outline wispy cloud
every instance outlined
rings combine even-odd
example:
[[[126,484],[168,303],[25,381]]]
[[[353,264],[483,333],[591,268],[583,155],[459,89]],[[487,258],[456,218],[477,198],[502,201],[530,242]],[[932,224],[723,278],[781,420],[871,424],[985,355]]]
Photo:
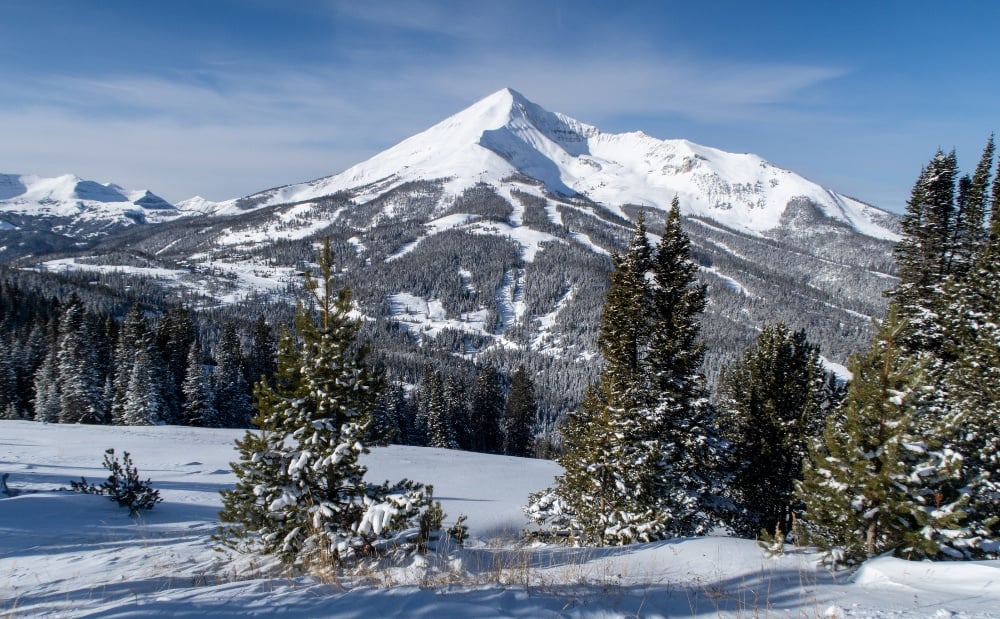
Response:
[[[0,106],[0,128],[6,147],[0,150],[0,170],[48,173],[92,174],[87,170],[102,170],[98,176],[124,184],[139,183],[176,200],[198,193],[217,199],[239,196],[275,184],[294,182],[338,171],[422,129],[501,87],[511,86],[553,111],[561,111],[593,124],[614,115],[667,115],[710,122],[770,121],[802,101],[812,88],[844,75],[842,68],[788,64],[732,63],[666,58],[643,52],[572,56],[545,55],[531,50],[488,52],[478,49],[429,63],[417,55],[394,63],[376,58],[337,67],[314,66],[294,69],[284,66],[207,65],[179,75],[45,76],[23,79]],[[403,22],[414,28],[436,27],[444,21],[432,16],[419,18],[410,11]],[[365,19],[388,19],[392,14],[367,12]],[[372,72],[372,61],[382,68]]]

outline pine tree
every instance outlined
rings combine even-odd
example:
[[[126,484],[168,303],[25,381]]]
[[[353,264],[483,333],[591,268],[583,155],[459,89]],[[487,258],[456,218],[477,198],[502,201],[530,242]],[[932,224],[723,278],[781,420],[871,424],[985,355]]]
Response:
[[[418,446],[430,446],[430,433],[429,429],[431,410],[436,399],[443,398],[443,395],[434,395],[435,390],[440,386],[440,375],[429,365],[425,365],[422,370],[419,385],[416,391],[416,398],[412,431],[410,435],[410,444]]]
[[[267,323],[264,316],[260,315],[255,322],[251,334],[251,343],[249,352],[245,361],[246,378],[247,384],[253,384],[257,382],[263,377],[271,377],[275,370],[275,343],[271,328]]]
[[[33,408],[35,421],[50,423],[58,422],[61,408],[60,399],[58,373],[57,348],[53,345],[44,359],[42,364],[36,373],[33,386],[35,394]]]
[[[678,201],[675,196],[665,222],[664,234],[656,248],[652,263],[653,286],[651,291],[649,348],[645,362],[650,388],[649,412],[638,418],[645,428],[636,433],[646,444],[642,456],[648,469],[643,491],[654,500],[656,513],[664,520],[665,535],[685,536],[706,534],[716,523],[723,486],[717,463],[724,457],[725,445],[720,439],[704,376],[701,372],[705,345],[701,342],[699,317],[707,303],[706,288],[695,279],[699,267],[690,259],[690,240],[682,228]]]
[[[925,389],[926,371],[920,362],[905,354],[901,343],[907,328],[893,305],[888,318],[883,322],[869,351],[851,358],[850,368],[854,376],[842,408],[828,418],[823,437],[812,445],[797,494],[806,507],[798,527],[806,542],[832,552],[838,561],[855,562],[890,550],[909,559],[937,555],[941,548],[938,538],[943,530],[957,530],[961,515],[961,500],[945,502],[943,490],[956,480],[961,462],[955,453],[943,448],[940,438],[928,434],[920,419],[930,416],[922,407],[921,391]]]
[[[399,384],[391,383],[383,390],[372,413],[372,420],[366,435],[366,444],[376,446],[384,446],[401,440],[405,440],[405,436],[401,436],[404,423],[402,417],[402,408],[405,404],[405,392]]]
[[[34,323],[23,347],[20,370],[18,374],[18,390],[22,406],[29,417],[33,417],[34,382],[36,374],[44,361],[48,352],[49,347],[46,337],[45,325],[39,320]]]
[[[153,425],[164,423],[168,410],[163,394],[163,385],[154,366],[154,352],[151,346],[139,348],[133,362],[128,384],[126,389],[122,416],[119,422],[125,425]]]
[[[965,557],[1000,557],[1000,426],[1000,412],[997,407],[1000,397],[1000,237],[994,237],[976,258],[974,266],[966,277],[950,282],[946,297],[949,301],[943,314],[948,346],[945,353],[953,360],[940,373],[940,380],[949,398],[950,411],[940,423],[951,434],[947,444],[963,456],[962,481],[958,491],[969,497],[964,510],[967,516],[962,533],[947,541],[950,547]]]
[[[602,315],[598,343],[605,364],[599,382],[589,388],[577,410],[569,414],[563,432],[565,452],[559,460],[565,471],[556,481],[555,488],[531,496],[526,511],[530,519],[545,526],[570,529],[595,544],[620,544],[659,538],[665,524],[648,504],[642,504],[630,477],[643,473],[631,450],[638,442],[620,427],[618,421],[643,403],[646,398],[642,388],[642,360],[648,335],[646,324],[649,294],[646,277],[650,262],[650,252],[643,218],[640,216],[625,254],[612,256],[611,280]]]
[[[203,356],[201,346],[198,341],[193,341],[190,346],[187,358],[187,368],[182,386],[183,405],[181,416],[181,422],[190,425],[208,427],[220,425],[216,419],[216,412],[214,406],[214,400],[208,386],[208,382],[205,374]]]
[[[537,407],[535,396],[534,384],[523,365],[520,365],[512,377],[510,391],[507,398],[504,413],[505,420],[504,447],[504,454],[513,456],[528,457],[533,455],[534,432]]]
[[[469,407],[465,384],[460,376],[450,375],[444,380],[443,393],[447,421],[450,426],[455,448],[468,450],[471,442],[471,433]]]
[[[365,361],[367,346],[354,346],[359,324],[350,318],[351,304],[349,290],[334,291],[328,239],[319,257],[321,280],[307,279],[307,288],[314,296],[318,305],[316,318],[300,304],[295,321],[297,336],[286,333],[279,342],[275,385],[258,382],[255,424],[261,429],[236,442],[241,461],[232,465],[238,479],[235,489],[223,491],[222,521],[230,524],[220,532],[222,539],[233,546],[248,541],[265,553],[276,555],[287,563],[320,569],[375,550],[374,543],[391,532],[412,526],[430,505],[429,490],[411,482],[377,486],[364,482],[365,469],[357,460],[366,450],[362,442],[383,379],[370,370]]]
[[[14,367],[15,357],[14,352],[4,341],[0,339],[0,418],[9,419],[20,419],[20,414],[17,399],[17,378]]]
[[[655,255],[651,257],[642,216],[638,221],[625,256],[614,256],[611,284],[606,298],[598,344],[606,363],[599,382],[588,390],[578,409],[569,415],[563,430],[565,453],[559,460],[566,472],[556,479],[556,488],[532,495],[526,514],[541,525],[572,529],[596,544],[623,544],[705,532],[711,527],[718,485],[712,463],[721,447],[702,377],[698,372],[703,352],[698,339],[697,315],[705,306],[704,288],[695,282],[696,267],[689,259],[689,242],[680,225],[679,205],[675,199],[667,219],[665,232]]]
[[[902,237],[893,250],[898,269],[899,283],[891,295],[905,321],[907,331],[900,342],[908,352],[926,352],[937,355],[941,349],[943,337],[940,322],[941,298],[944,283],[951,273],[956,210],[955,191],[957,164],[954,151],[947,155],[939,150],[926,168],[922,171],[907,203],[907,211],[901,221]]]
[[[249,426],[252,410],[249,388],[244,377],[244,363],[242,349],[235,327],[228,323],[223,329],[215,350],[216,367],[213,377],[215,400],[216,418],[221,427],[241,428]]]
[[[434,372],[427,375],[428,383],[423,386],[421,403],[425,408],[426,412],[428,445],[432,447],[454,449],[458,447],[445,400],[444,385],[440,372]]]
[[[470,406],[470,418],[472,442],[470,446],[471,450],[479,452],[496,454],[503,452],[503,436],[500,425],[504,412],[504,402],[501,384],[501,376],[498,370],[492,365],[487,365],[480,370],[472,394]]]
[[[152,363],[159,375],[165,409],[163,421],[170,423],[180,421],[182,415],[181,408],[183,403],[182,386],[187,370],[187,359],[190,347],[196,338],[195,327],[189,311],[181,306],[170,309],[161,319],[156,329],[155,338],[156,346],[155,351],[157,359]]]
[[[791,332],[784,324],[764,326],[758,337],[755,348],[746,351],[738,362],[723,371],[718,390],[718,410],[725,437],[733,447],[733,477],[729,491],[735,510],[729,525],[737,535],[752,538],[762,531],[779,539],[791,530],[794,507],[795,482],[801,479],[803,463],[809,443],[821,432],[825,412],[829,407],[826,374],[819,357],[819,349],[808,341],[804,331]]]
[[[93,317],[85,312],[82,302],[75,298],[65,306],[59,327],[60,335],[57,357],[59,382],[60,406],[59,419],[61,423],[83,423],[94,424],[106,422],[104,415],[105,407],[104,400],[105,366],[101,362],[99,351],[100,330]]]
[[[138,350],[151,345],[151,336],[148,322],[140,306],[134,303],[124,317],[118,331],[118,339],[114,349],[113,357],[114,379],[114,396],[111,406],[112,423],[119,425],[125,425],[125,401],[134,362]]]
[[[991,134],[972,178],[966,176],[961,179],[953,238],[949,274],[961,278],[972,268],[975,258],[979,253],[986,240],[985,222],[989,198],[991,171],[994,153],[994,139]]]

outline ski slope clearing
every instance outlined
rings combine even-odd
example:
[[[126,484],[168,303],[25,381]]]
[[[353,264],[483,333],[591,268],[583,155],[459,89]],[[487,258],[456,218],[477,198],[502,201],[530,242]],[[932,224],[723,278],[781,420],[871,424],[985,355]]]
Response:
[[[435,553],[336,579],[284,574],[270,560],[216,552],[212,538],[221,504],[217,490],[235,483],[227,462],[237,459],[232,443],[241,431],[169,427],[113,427],[53,425],[0,420],[0,473],[10,473],[9,483],[16,496],[0,498],[0,617],[372,617],[750,617],[1000,617],[1000,562],[914,563],[881,556],[853,572],[831,572],[817,564],[818,555],[798,548],[769,558],[751,541],[719,537],[680,540],[620,548],[576,548],[520,544],[515,537],[525,522],[519,508],[529,493],[547,486],[560,468],[552,462],[434,449],[395,446],[375,449],[366,459],[371,481],[408,477],[433,484],[451,523],[461,514],[467,515],[471,538],[462,549],[443,542]],[[149,477],[165,501],[136,520],[104,497],[57,490],[84,475],[94,483],[105,477],[100,462],[107,447],[130,452],[143,477]]]

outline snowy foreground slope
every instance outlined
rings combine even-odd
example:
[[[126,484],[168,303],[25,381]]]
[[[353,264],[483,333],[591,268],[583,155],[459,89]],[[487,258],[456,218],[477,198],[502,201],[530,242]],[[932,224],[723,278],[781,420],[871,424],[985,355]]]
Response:
[[[832,573],[816,565],[817,555],[796,549],[776,558],[765,557],[753,542],[726,538],[702,538],[614,549],[578,549],[544,546],[522,548],[507,534],[521,527],[520,506],[528,492],[546,486],[559,468],[550,462],[401,446],[377,449],[367,458],[371,479],[410,477],[433,484],[451,523],[460,514],[468,514],[472,538],[465,549],[442,549],[435,555],[380,572],[372,571],[338,583],[282,574],[266,562],[216,553],[210,536],[217,526],[218,490],[234,482],[228,466],[238,431],[169,427],[108,427],[47,425],[0,420],[0,473],[10,473],[10,487],[23,492],[14,498],[0,497],[0,617],[248,617],[678,617],[687,616],[1000,617],[1000,562],[958,563],[912,563],[884,557],[869,562],[857,571]],[[165,501],[136,521],[105,498],[55,491],[82,475],[99,482],[103,449],[130,450],[139,469],[160,491]]]

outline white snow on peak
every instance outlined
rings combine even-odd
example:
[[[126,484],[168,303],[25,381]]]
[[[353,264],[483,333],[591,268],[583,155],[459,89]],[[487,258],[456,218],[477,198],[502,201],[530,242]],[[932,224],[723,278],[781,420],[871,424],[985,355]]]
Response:
[[[803,197],[816,205],[821,214],[869,236],[893,240],[899,236],[879,223],[885,213],[772,165],[754,154],[734,154],[679,139],[663,140],[638,132],[610,134],[561,114],[549,112],[510,88],[498,91],[416,135],[339,174],[309,182],[273,189],[258,195],[266,205],[309,200],[342,191],[354,191],[356,198],[373,197],[407,181],[446,179],[445,190],[453,196],[481,181],[502,189],[512,175],[523,174],[542,181],[549,193],[567,195],[581,194],[613,210],[627,203],[666,211],[676,195],[685,214],[705,216],[737,230],[758,233],[778,227],[789,202]]]
[[[175,205],[178,210],[184,212],[188,212],[192,214],[215,215],[223,215],[234,214],[240,212],[233,207],[237,201],[236,199],[227,200],[219,202],[206,199],[201,196],[195,196],[179,202]]]
[[[101,183],[69,174],[49,178],[30,175],[0,174],[0,212],[31,216],[68,217],[83,221],[134,222],[138,219],[149,222],[161,222],[178,217],[181,213],[170,203],[147,190],[128,190],[112,183]]]

